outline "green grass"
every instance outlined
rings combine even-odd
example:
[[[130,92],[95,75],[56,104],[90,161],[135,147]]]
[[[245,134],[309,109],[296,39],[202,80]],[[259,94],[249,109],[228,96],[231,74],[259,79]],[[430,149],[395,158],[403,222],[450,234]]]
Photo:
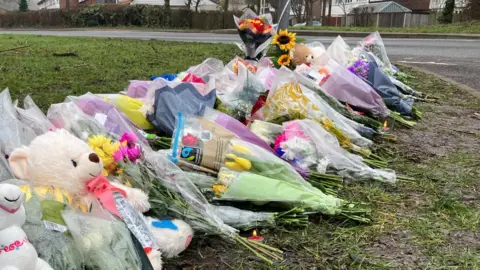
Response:
[[[399,143],[382,145],[396,152],[392,167],[402,174],[416,178],[414,182],[400,182],[394,186],[372,183],[355,183],[347,186],[341,198],[367,203],[372,209],[373,224],[360,225],[318,216],[312,217],[312,224],[304,230],[286,229],[260,231],[267,243],[285,250],[284,262],[278,262],[273,266],[266,265],[244,250],[215,237],[195,238],[190,248],[178,258],[166,262],[167,269],[177,268],[232,269],[330,269],[478,269],[480,265],[480,236],[477,232],[480,225],[480,203],[478,175],[480,175],[479,141],[480,119],[474,118],[480,107],[480,100],[469,96],[466,92],[431,76],[405,69],[415,77],[410,84],[418,90],[441,97],[438,103],[419,104],[426,118],[411,130],[395,130]],[[182,71],[212,56],[227,62],[240,51],[234,46],[228,45],[125,40],[113,39],[69,38],[22,36],[0,36],[0,51],[21,46],[30,45],[26,48],[0,53],[0,87],[9,87],[14,98],[22,99],[28,93],[45,112],[51,103],[60,102],[68,95],[78,95],[88,92],[117,92],[127,87],[129,79],[147,79],[151,75]],[[79,57],[54,57],[53,52],[77,52]]]
[[[28,45],[29,47],[21,49],[0,53],[0,88],[9,88],[13,97],[22,99],[29,93],[42,109],[46,110],[51,103],[62,102],[67,95],[77,95],[88,92],[99,93],[109,93],[121,91],[128,86],[128,81],[132,79],[147,79],[152,75],[184,71],[190,66],[199,64],[208,57],[215,57],[227,62],[239,52],[234,45],[221,45],[152,41],[146,41],[111,39],[75,38],[63,38],[28,36],[2,35],[0,39],[0,51]],[[57,57],[52,55],[56,52],[76,52],[79,57]]]
[[[337,31],[347,31],[370,32],[378,31],[383,32],[413,33],[463,33],[480,34],[480,21],[472,21],[470,22],[466,22],[450,24],[440,24],[423,26],[419,27],[397,28],[393,28],[361,27],[333,27],[329,26],[323,27],[294,27],[290,29],[294,30],[314,30]]]

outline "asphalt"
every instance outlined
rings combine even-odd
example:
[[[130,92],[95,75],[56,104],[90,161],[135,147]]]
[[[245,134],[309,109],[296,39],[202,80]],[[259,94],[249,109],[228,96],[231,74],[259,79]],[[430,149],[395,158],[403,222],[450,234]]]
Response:
[[[480,92],[480,39],[428,39],[388,38],[384,38],[387,53],[392,62],[398,61],[398,62],[422,68],[468,86]],[[3,30],[0,34],[17,34],[82,37],[122,38],[139,39],[148,40],[153,39],[173,41],[179,41],[217,43],[231,43],[240,41],[239,35],[233,34],[166,32],[124,30],[23,30],[19,31]],[[324,37],[310,36],[298,36],[310,42],[319,41],[328,47],[333,40],[333,36]],[[357,37],[346,37],[345,40],[350,46],[354,46],[362,39]]]

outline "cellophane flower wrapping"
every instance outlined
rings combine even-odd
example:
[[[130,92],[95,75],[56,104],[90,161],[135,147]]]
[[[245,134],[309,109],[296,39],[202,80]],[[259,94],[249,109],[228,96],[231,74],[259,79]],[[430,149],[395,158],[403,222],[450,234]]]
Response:
[[[353,57],[350,46],[347,44],[341,36],[338,36],[331,44],[326,51],[329,57],[330,57],[336,61],[341,65],[345,67],[346,67]]]
[[[238,73],[236,86],[233,91],[218,95],[218,98],[222,103],[221,107],[225,106],[225,112],[241,122],[246,124],[250,119],[253,107],[258,99],[259,96],[266,91],[265,86],[248,68],[243,62],[237,62],[237,69]]]
[[[60,269],[71,270],[84,269],[85,265],[86,259],[77,247],[74,239],[71,235],[68,227],[61,216],[62,211],[68,207],[68,202],[61,203],[48,196],[43,197],[38,196],[35,192],[31,192],[31,198],[24,203],[27,219],[25,225],[22,227],[26,234],[29,240],[35,247],[39,257],[46,261],[53,269]],[[24,183],[15,183],[18,184],[26,184]]]
[[[142,269],[142,264],[132,241],[131,234],[123,222],[110,218],[103,218],[90,214],[86,214],[73,211],[64,211],[62,215],[66,223],[79,251],[79,254],[86,258],[85,263],[87,268],[92,269]]]
[[[294,81],[298,83],[303,93],[316,108],[335,124],[335,126],[345,134],[354,144],[364,148],[368,148],[372,146],[373,142],[363,137],[357,130],[366,129],[359,124],[347,118],[338,112],[334,109],[320,96],[316,92],[312,90],[304,84],[301,83],[305,81],[308,85],[308,79],[301,74],[307,74],[312,69],[305,65],[297,66],[297,70],[295,72],[286,70],[279,71],[285,73],[281,75],[283,78],[287,77]]]
[[[314,79],[328,94],[345,103],[348,104],[379,117],[387,117],[389,114],[389,110],[378,93],[365,81],[349,71],[346,67],[341,66],[338,62],[330,58],[328,62],[325,66],[311,68],[317,69],[321,72],[314,70],[307,74]],[[320,72],[320,80],[315,79]]]
[[[384,43],[378,31],[376,31],[363,39],[363,40],[359,42],[359,46],[372,53],[377,59],[377,63],[384,72],[389,75],[393,75],[396,71],[393,67],[388,57]]]
[[[312,119],[320,123],[339,139],[342,145],[347,148],[357,149],[359,147],[353,144],[348,136],[325,114],[322,107],[319,107],[310,100],[303,92],[302,85],[298,83],[293,72],[283,66],[278,72],[276,79],[265,104],[261,110],[264,118],[268,121],[278,123],[298,119]],[[349,130],[356,133],[354,129]],[[337,116],[336,114],[332,114],[332,116]],[[356,135],[361,137],[358,133]],[[328,107],[321,105],[325,108]]]
[[[146,94],[148,90],[148,86],[150,82],[151,81],[131,80],[126,92],[128,96],[132,97],[133,98],[141,99],[145,98]]]
[[[241,44],[237,44],[239,48],[243,51],[248,59],[258,60],[265,54],[269,47],[273,36],[275,32],[272,22],[273,20],[271,14],[266,14],[258,15],[248,8],[240,18],[234,16],[234,20],[243,43]]]
[[[256,121],[251,122],[249,126],[249,128],[252,132],[271,146],[273,146],[276,138],[279,135],[283,132],[283,127],[280,125],[259,120],[254,120]]]
[[[392,183],[396,183],[396,176],[394,171],[388,170],[373,169],[366,165],[361,157],[350,153],[341,147],[336,138],[328,132],[320,125],[314,121],[308,119],[304,120],[300,120],[284,123],[284,129],[287,130],[292,127],[296,132],[300,126],[303,135],[308,138],[310,142],[313,142],[319,159],[326,158],[329,162],[328,167],[336,171],[338,175],[352,181],[369,180],[377,180]]]
[[[175,131],[173,136],[172,149],[172,156],[176,162],[184,162],[198,166],[204,167],[216,171],[218,171],[224,159],[225,151],[230,140],[237,137],[235,133],[209,119],[201,117],[186,117],[182,114],[179,114]]]
[[[300,66],[299,70],[295,71],[296,80],[311,91],[307,91],[309,97],[311,92],[315,93],[320,98],[318,101],[326,103],[334,112],[332,113],[338,113],[345,117],[341,118],[352,127],[360,134],[365,137],[370,138],[374,135],[374,129],[378,128],[380,124],[374,120],[365,116],[360,115],[353,112],[353,110],[349,110],[345,105],[341,104],[338,100],[331,96],[327,93],[317,84],[312,80],[306,76],[305,72],[299,72],[302,68],[309,69],[305,66]],[[312,97],[312,100],[317,101],[317,99]],[[370,127],[363,126],[368,124]]]
[[[78,107],[75,103],[71,102],[63,102],[65,103],[52,104],[49,108],[47,112],[47,117],[52,123],[56,128],[62,128],[70,132],[83,141],[87,141],[89,137],[93,134],[104,134],[105,132],[102,124],[94,118],[84,113],[82,109]]]
[[[162,204],[164,204],[165,210],[164,214],[172,215],[178,218],[185,219],[192,227],[197,234],[218,235],[228,240],[233,240],[234,235],[236,235],[237,230],[225,224],[219,216],[214,211],[208,201],[183,170],[176,166],[163,152],[146,151],[145,156],[145,164],[155,176],[155,181],[154,186],[159,185],[172,192],[180,194],[182,199],[171,201],[163,200]],[[157,199],[150,195],[151,200]],[[172,200],[171,196],[168,200]]]
[[[273,154],[259,147],[240,140],[231,140],[227,151],[226,160],[218,175],[218,182],[213,188],[218,200],[235,201],[244,201],[259,204],[274,203],[283,206],[287,209],[294,207],[301,207],[307,210],[320,212],[333,215],[339,213],[341,203],[339,199],[329,195],[326,195],[306,181],[302,177],[291,165]]]
[[[17,112],[18,120],[24,124],[32,128],[37,136],[45,133],[54,128],[53,124],[48,120],[46,116],[34,102],[31,97],[27,95],[24,100],[23,105],[24,108],[16,107]]]
[[[400,113],[403,115],[410,116],[412,111],[413,99],[409,97],[402,94],[397,88],[390,78],[391,76],[387,75],[378,65],[373,54],[369,52],[364,49],[357,47],[353,51],[356,56],[360,59],[356,61],[364,61],[368,64],[367,77],[365,78],[375,90],[382,98],[387,106],[391,109]]]
[[[245,210],[230,206],[212,205],[213,212],[218,216],[227,224],[235,228],[245,230],[262,227],[275,227],[276,224],[275,219],[275,214],[267,212],[257,212]]]
[[[99,123],[100,123],[104,130],[113,137],[118,139],[125,133],[133,132],[139,138],[141,145],[148,145],[148,143],[130,119],[112,103],[106,101],[100,97],[90,93],[88,93],[78,97],[70,96],[66,98],[65,102],[72,102],[82,110],[87,115],[94,119]]]
[[[23,145],[29,145],[32,140],[37,136],[35,132],[31,127],[24,123],[18,120],[17,110],[12,102],[10,94],[8,89],[6,89],[0,93],[0,141],[3,145],[3,151],[9,156],[14,149]]]

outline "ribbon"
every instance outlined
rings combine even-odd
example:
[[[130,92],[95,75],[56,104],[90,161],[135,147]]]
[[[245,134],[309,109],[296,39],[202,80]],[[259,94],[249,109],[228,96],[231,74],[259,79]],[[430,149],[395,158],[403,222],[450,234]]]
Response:
[[[112,185],[107,178],[101,174],[100,175],[92,179],[87,182],[87,190],[93,194],[99,201],[103,206],[106,209],[113,214],[120,218],[122,218],[121,214],[119,213],[116,205],[116,201],[113,195],[116,191],[124,196],[124,197],[128,197],[127,196],[125,191]]]

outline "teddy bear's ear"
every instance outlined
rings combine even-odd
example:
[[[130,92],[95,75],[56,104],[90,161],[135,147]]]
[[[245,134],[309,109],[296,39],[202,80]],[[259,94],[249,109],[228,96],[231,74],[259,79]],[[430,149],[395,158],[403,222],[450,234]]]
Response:
[[[9,158],[9,162],[13,175],[19,179],[26,180],[30,179],[30,173],[28,164],[29,162],[28,161],[30,157],[30,149],[24,146],[20,148],[16,148],[11,154]]]

